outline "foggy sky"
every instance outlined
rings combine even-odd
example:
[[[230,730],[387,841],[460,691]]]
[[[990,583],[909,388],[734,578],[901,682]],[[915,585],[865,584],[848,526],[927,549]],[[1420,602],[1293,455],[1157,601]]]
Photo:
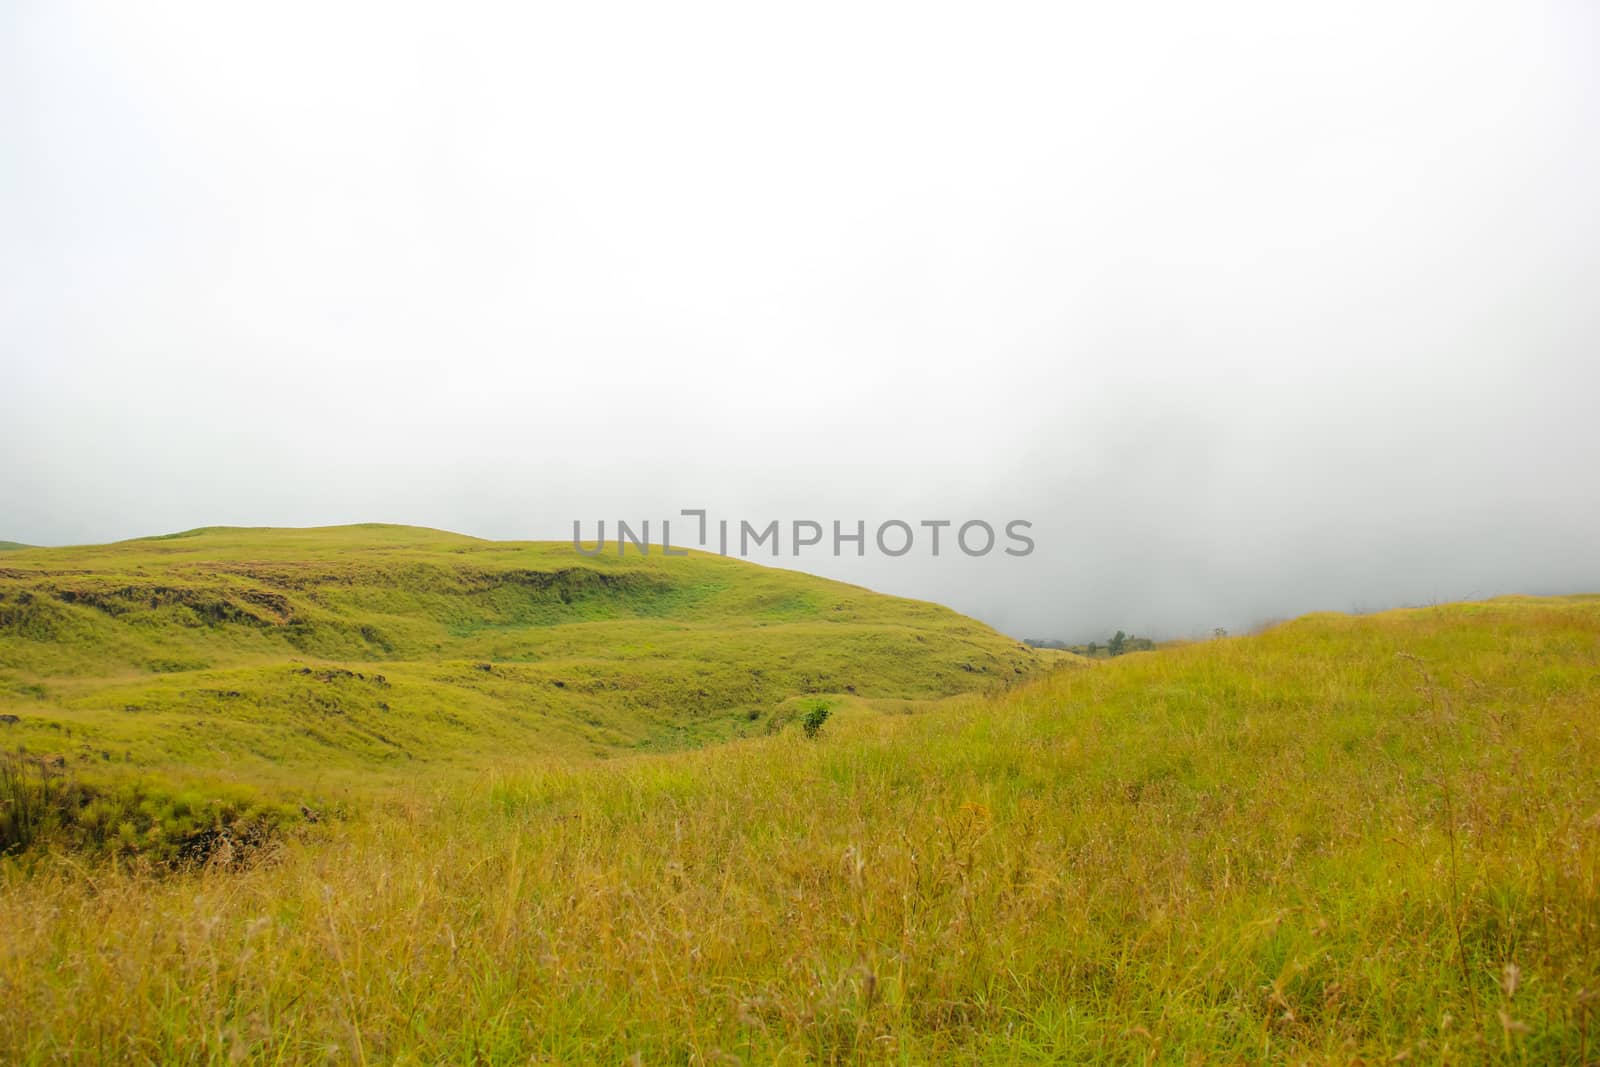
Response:
[[[1030,557],[803,558],[805,569],[955,606],[1016,635],[1085,639],[1118,628],[1171,637],[1319,610],[1362,610],[1510,592],[1600,591],[1600,271],[1600,16],[1588,2],[1415,4],[676,4],[406,5],[5,4],[0,22],[0,538],[47,544],[105,541],[201,526],[403,521],[496,538],[569,538],[573,520],[657,519],[697,506],[732,520],[1030,519],[1038,549]]]

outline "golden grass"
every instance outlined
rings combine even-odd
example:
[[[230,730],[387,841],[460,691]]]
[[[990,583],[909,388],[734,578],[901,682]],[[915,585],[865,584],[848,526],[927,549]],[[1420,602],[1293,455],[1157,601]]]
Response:
[[[809,742],[796,730],[694,752],[574,765],[522,767],[386,790],[363,817],[284,844],[269,863],[171,876],[54,856],[0,867],[0,1061],[158,1063],[1324,1062],[1573,1063],[1596,1055],[1594,1008],[1600,969],[1600,601],[1578,598],[1462,605],[1360,618],[1315,615],[1269,632],[1078,666],[996,697],[961,697],[911,715],[848,704]]]

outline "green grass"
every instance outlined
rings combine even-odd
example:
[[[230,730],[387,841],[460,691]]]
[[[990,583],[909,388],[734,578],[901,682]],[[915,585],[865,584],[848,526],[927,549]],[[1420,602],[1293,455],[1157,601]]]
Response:
[[[254,864],[215,863],[187,872],[46,848],[0,864],[0,1062],[341,1063],[1437,1063],[1574,1064],[1595,1058],[1600,919],[1600,597],[1501,600],[1366,616],[1314,615],[1266,632],[1098,661],[1058,660],[1059,670],[1003,690],[946,697],[792,692],[771,707],[787,727],[689,751],[590,758],[509,753],[405,778],[365,777],[353,815],[276,839]],[[812,740],[792,724],[824,705],[829,715]]]
[[[20,721],[0,729],[0,748],[65,761],[65,771],[107,804],[180,780],[187,789],[260,790],[264,803],[350,806],[377,783],[479,769],[488,760],[550,756],[577,758],[680,749],[770,732],[791,696],[824,693],[860,699],[926,700],[1009,684],[1044,669],[1048,658],[942,607],[711,555],[584,558],[566,544],[492,542],[419,528],[369,525],[309,530],[207,529],[110,545],[10,552],[0,570],[0,711]],[[169,851],[175,839],[144,818],[134,843]]]

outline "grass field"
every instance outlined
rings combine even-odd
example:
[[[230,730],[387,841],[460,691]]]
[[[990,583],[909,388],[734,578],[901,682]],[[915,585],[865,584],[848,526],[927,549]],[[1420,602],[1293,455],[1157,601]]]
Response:
[[[127,853],[170,851],[220,812],[228,820],[282,822],[304,806],[315,811],[359,805],[376,787],[530,758],[587,758],[687,748],[777,730],[793,717],[798,696],[830,706],[920,701],[1010,684],[1041,671],[1051,659],[945,608],[711,555],[584,558],[566,544],[493,542],[411,527],[361,526],[307,530],[211,529],[103,546],[11,551],[0,566],[0,713],[17,719],[0,730],[0,745],[73,780],[69,802],[55,804],[58,835]],[[0,818],[0,850],[16,842],[17,827]]]
[[[445,607],[418,612],[360,584],[294,600],[331,653],[369,611],[403,663],[440,686],[438,701],[539,690],[545,674],[489,673],[481,691],[432,665],[487,659],[569,679],[604,646],[615,655],[590,676],[648,669],[680,625],[723,634],[788,682],[824,673],[856,688],[774,686],[754,706],[776,724],[836,697],[814,738],[791,726],[679,752],[638,751],[648,728],[617,743],[478,744],[466,709],[448,759],[420,751],[401,775],[359,745],[290,747],[282,765],[308,771],[328,751],[352,799],[348,816],[279,834],[243,861],[231,851],[177,872],[142,856],[38,846],[0,865],[0,1062],[259,1063],[1569,1063],[1600,1055],[1600,598],[1507,599],[1357,617],[1314,615],[1260,633],[1087,662],[1067,657],[980,692],[953,657],[992,650],[996,678],[1015,645],[939,609],[714,559],[676,562],[713,592],[671,581],[669,617],[588,601],[575,609],[631,637],[530,636],[521,626],[452,626]],[[52,615],[55,637],[5,637],[6,667],[20,709],[89,731],[147,700],[183,675],[282,670],[272,634],[212,627],[118,643],[103,637],[81,673],[63,634],[134,623],[78,601]],[[79,553],[86,590],[114,587],[155,544]],[[289,716],[319,688],[271,690],[262,682],[239,721]],[[134,763],[152,776],[199,760],[219,775],[230,763],[179,748],[167,768],[153,740]],[[921,630],[936,650],[917,663],[864,629]],[[53,580],[8,564],[6,611]],[[281,790],[287,772],[242,758],[232,778]],[[424,683],[373,655],[362,661],[396,688]],[[384,573],[404,573],[433,548],[396,547]],[[797,596],[819,592],[822,621],[796,621]],[[155,655],[206,662],[176,673],[150,671]],[[467,545],[467,567],[521,550]],[[630,561],[595,565],[598,573],[665,573]],[[263,583],[269,556],[256,546],[248,580]],[[72,569],[32,550],[24,568]],[[658,713],[683,714],[675,689]],[[188,715],[176,698],[153,715]],[[830,649],[827,625],[852,636]]]

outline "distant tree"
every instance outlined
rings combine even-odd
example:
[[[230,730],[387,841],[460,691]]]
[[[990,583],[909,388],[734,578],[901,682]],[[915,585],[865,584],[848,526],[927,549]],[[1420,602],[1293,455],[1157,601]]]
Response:
[[[1096,655],[1099,647],[1096,642],[1091,641],[1086,647],[1086,651],[1088,656],[1092,657]]]
[[[1127,639],[1127,635],[1122,631],[1118,630],[1109,641],[1107,645],[1107,651],[1109,655],[1114,657],[1122,654],[1124,650]]]
[[[1224,628],[1219,626],[1213,629],[1213,637],[1218,639],[1228,637],[1228,631]]]

